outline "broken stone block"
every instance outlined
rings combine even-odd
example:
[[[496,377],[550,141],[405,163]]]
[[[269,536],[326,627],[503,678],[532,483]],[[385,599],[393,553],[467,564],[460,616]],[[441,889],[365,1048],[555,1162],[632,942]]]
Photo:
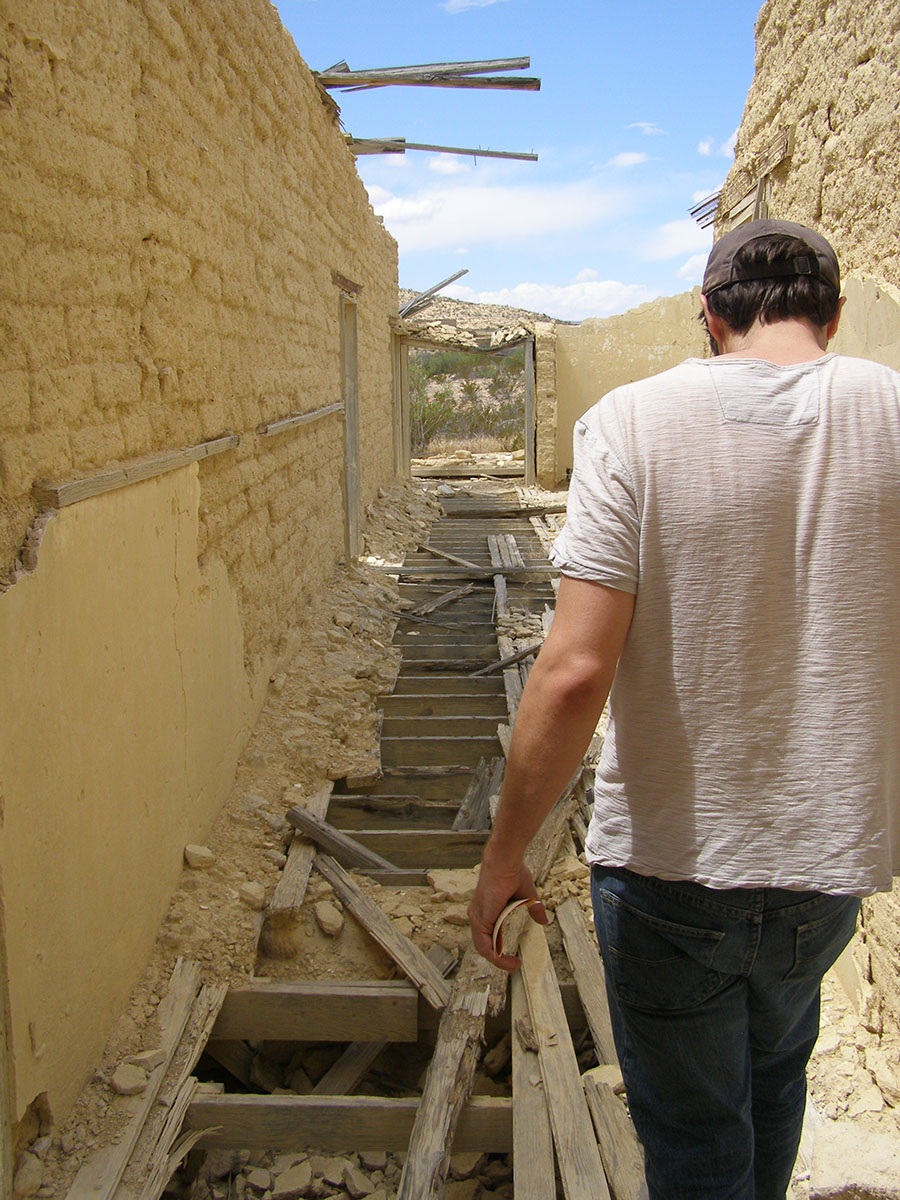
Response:
[[[344,925],[344,916],[331,901],[321,900],[315,904],[314,912],[317,923],[322,932],[332,938],[337,937],[342,932]]]
[[[127,1060],[129,1063],[140,1067],[149,1074],[165,1061],[166,1055],[164,1050],[158,1049],[144,1051],[132,1056]]]
[[[260,1194],[270,1190],[272,1183],[272,1178],[270,1172],[263,1168],[255,1167],[246,1174],[246,1184],[247,1188]]]
[[[388,1163],[388,1157],[385,1151],[360,1151],[358,1156],[361,1166],[365,1169],[371,1171],[379,1170],[384,1172]]]
[[[458,1180],[466,1180],[478,1174],[487,1164],[489,1160],[487,1154],[480,1152],[453,1154],[450,1159],[449,1170],[451,1179]]]
[[[809,1186],[809,1200],[860,1200],[865,1197],[876,1196],[889,1200],[900,1198],[900,1145],[894,1132],[866,1130],[853,1123],[828,1123],[816,1132]]]
[[[352,1166],[344,1167],[342,1175],[342,1183],[352,1200],[360,1200],[364,1197],[370,1196],[375,1189],[372,1183],[362,1171]]]
[[[448,1184],[445,1193],[445,1200],[477,1200],[481,1187],[479,1180],[475,1177],[463,1180],[453,1181]]]
[[[469,924],[468,915],[465,905],[460,904],[458,905],[448,905],[442,914],[443,920],[450,924],[462,927]]]
[[[148,1081],[146,1072],[140,1067],[130,1063],[122,1063],[116,1069],[110,1079],[110,1085],[119,1095],[128,1096],[139,1094],[145,1090]]]
[[[13,1185],[16,1194],[23,1197],[33,1196],[42,1187],[44,1167],[40,1159],[32,1154],[25,1152],[19,1158]]]
[[[305,1195],[312,1184],[313,1174],[309,1161],[293,1165],[286,1171],[275,1176],[272,1186],[272,1200],[294,1200]]]
[[[345,1169],[350,1169],[354,1166],[348,1159],[341,1157],[334,1157],[323,1160],[321,1175],[325,1182],[337,1186],[342,1184],[343,1180],[343,1174]]]
[[[217,860],[213,851],[207,846],[189,844],[184,847],[184,858],[186,863],[191,869],[200,870],[205,870],[214,866]]]
[[[242,903],[255,911],[261,911],[265,905],[265,888],[260,882],[246,882],[241,884],[238,890],[238,896]]]
[[[427,872],[427,878],[429,883],[435,891],[441,893],[452,902],[467,902],[473,898],[478,878],[478,868],[470,869],[435,869]]]

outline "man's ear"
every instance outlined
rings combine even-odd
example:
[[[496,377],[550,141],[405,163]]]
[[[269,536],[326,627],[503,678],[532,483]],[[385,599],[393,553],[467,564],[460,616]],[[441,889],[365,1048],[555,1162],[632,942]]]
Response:
[[[707,296],[701,293],[701,304],[705,315],[710,336],[715,342],[718,348],[718,353],[723,353],[723,336],[727,329],[725,322],[710,309]]]
[[[837,309],[833,318],[826,326],[826,342],[831,341],[836,334],[839,326],[843,308],[846,302],[846,297],[843,296],[839,298]]]

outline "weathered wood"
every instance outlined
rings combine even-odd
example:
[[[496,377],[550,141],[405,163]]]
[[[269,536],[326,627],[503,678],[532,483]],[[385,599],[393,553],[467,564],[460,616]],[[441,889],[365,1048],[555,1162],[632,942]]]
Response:
[[[591,1070],[583,1076],[584,1089],[598,1140],[600,1153],[609,1183],[616,1200],[650,1200],[645,1177],[643,1150],[632,1123],[621,1101],[607,1084]]]
[[[518,663],[529,657],[538,653],[544,644],[540,641],[506,656],[498,661],[471,673],[471,678],[493,674]]]
[[[468,268],[462,268],[427,289],[414,295],[411,299],[400,307],[398,315],[402,318],[422,307],[425,307],[433,296],[445,287],[468,273]],[[352,138],[352,135],[346,135],[350,144],[359,143],[360,139]],[[404,143],[406,139],[388,139]],[[363,139],[368,142],[374,139]]]
[[[425,829],[409,830],[370,829],[354,831],[356,838],[363,845],[379,854],[389,856],[394,866],[390,869],[399,870],[421,867],[461,867],[474,866],[480,859],[488,834],[487,830],[429,830]],[[374,869],[366,868],[367,874]]]
[[[37,482],[32,491],[33,500],[41,507],[62,508],[100,494],[152,478],[236,447],[240,441],[239,435],[230,434],[193,446],[163,453],[128,463],[121,467],[67,483]]]
[[[265,911],[259,946],[266,953],[278,957],[291,954],[291,949],[283,947],[277,931],[294,922],[303,903],[316,850],[315,843],[297,832],[288,850],[287,859],[278,883]],[[330,781],[306,800],[306,811],[320,818],[325,818],[334,784]]]
[[[432,829],[451,828],[460,806],[455,802],[422,800],[399,796],[389,797],[359,795],[355,796],[333,796],[329,810],[331,821],[337,828],[354,830],[361,829],[371,830],[380,828],[391,829],[399,827],[412,830],[422,828]]]
[[[168,992],[158,1010],[161,1030],[160,1047],[165,1052],[166,1058],[150,1075],[146,1089],[138,1095],[124,1098],[118,1108],[125,1116],[124,1130],[118,1142],[102,1150],[80,1168],[67,1194],[67,1200],[110,1200],[117,1188],[148,1116],[154,1105],[165,1075],[172,1063],[176,1050],[190,1018],[192,1009],[197,999],[200,977],[200,965],[179,958],[171,976]]]
[[[257,434],[262,437],[270,437],[305,424],[311,423],[331,414],[345,411],[343,402],[338,402],[301,414],[292,414],[287,417],[272,422],[261,424],[257,429]]]
[[[503,574],[508,581],[524,583],[529,582],[548,582],[560,573],[551,565],[537,565],[514,568],[479,567],[473,568],[451,565],[444,566],[414,565],[408,567],[402,564],[374,565],[371,569],[381,573],[397,576],[406,581],[425,580],[435,578],[454,579],[452,578],[488,579],[499,573]]]
[[[530,1031],[530,1020],[521,972],[517,972],[510,980],[511,992],[513,1126],[513,1165],[515,1194],[534,1200],[556,1200],[556,1190],[553,1139],[537,1051],[532,1048],[523,1028],[525,1021]]]
[[[566,1200],[609,1200],[610,1195],[591,1120],[556,978],[543,929],[529,920],[519,940],[519,951],[532,1026],[536,1038],[559,1168]]]
[[[608,1007],[604,969],[597,945],[587,932],[581,907],[572,896],[557,908],[557,917],[563,936],[565,947],[600,1062],[615,1066],[618,1062]]]
[[[419,606],[409,612],[414,615],[425,616],[447,606],[457,600],[472,593],[474,585],[470,583],[442,594],[435,600]]]
[[[352,88],[374,86],[414,86],[501,90],[540,90],[540,79],[536,77],[516,76],[496,76],[480,75],[469,77],[462,75],[444,75],[383,78],[380,72],[349,72],[341,74],[322,74],[317,79],[325,88]]]
[[[498,565],[503,567],[520,569],[526,567],[514,535],[509,533],[488,534],[488,541],[491,552],[492,565]]]
[[[428,886],[427,869],[417,869],[389,871],[363,871],[359,873],[362,874],[383,886],[390,887],[421,887]]]
[[[425,64],[414,64],[400,67],[380,68],[371,69],[368,73],[377,75],[386,81],[396,77],[414,77],[418,75],[440,74],[445,75],[474,75],[498,71],[527,70],[530,65],[530,56],[512,58],[465,61]],[[320,81],[326,76],[335,75],[338,79],[345,80],[353,74],[346,63],[342,62],[324,72],[314,73]]]
[[[524,415],[525,433],[525,487],[532,487],[536,480],[536,434],[537,430],[535,384],[535,339],[533,335],[525,341],[524,356],[525,411]]]
[[[248,1044],[242,1040],[227,1040],[210,1039],[205,1047],[205,1052],[236,1079],[251,1091],[255,1090],[251,1083],[251,1071],[254,1054]]]
[[[332,886],[347,909],[397,964],[433,1007],[440,1008],[446,1006],[450,993],[448,985],[418,947],[398,931],[385,913],[369,897],[364,894],[346,871],[332,858],[319,854],[315,860],[315,867]]]
[[[135,1178],[144,1182],[139,1194],[139,1200],[160,1200],[171,1177],[181,1162],[201,1138],[199,1132],[182,1133],[184,1117],[197,1090],[198,1081],[190,1076],[181,1085],[165,1111],[166,1115],[160,1135],[146,1159],[135,1174]],[[134,1191],[123,1183],[116,1192],[115,1200],[123,1200],[134,1196]]]
[[[184,1126],[190,1130],[205,1130],[200,1145],[338,1152],[348,1149],[406,1152],[419,1104],[417,1099],[389,1099],[373,1097],[217,1095],[196,1097],[188,1108]],[[508,1153],[512,1147],[512,1107],[509,1098],[473,1097],[461,1114],[452,1148],[455,1153],[487,1152]]]
[[[419,544],[416,548],[428,554],[445,560],[456,565],[471,569],[478,570],[479,568],[477,564],[448,552],[436,548],[428,544]]]
[[[497,618],[509,616],[508,589],[506,580],[503,575],[498,573],[493,576],[493,580],[495,588],[495,615]]]
[[[470,519],[522,519],[550,514],[563,513],[567,511],[566,503],[545,505],[515,505],[475,508],[456,506],[451,502],[445,502],[443,506],[449,515],[458,515]]]
[[[492,796],[499,795],[505,769],[505,758],[495,757],[491,759],[483,758],[479,764],[466,795],[453,823],[453,830],[484,830],[490,827],[491,819],[490,800]]]
[[[418,1035],[418,1003],[416,990],[402,981],[341,982],[291,981],[287,982],[258,983],[232,988],[228,991],[212,1033],[214,1040],[249,1039],[253,1040],[322,1041],[348,1042],[352,1040],[414,1042]]]
[[[396,865],[353,838],[302,808],[296,806],[287,810],[286,816],[289,823],[344,865],[391,871]]]
[[[386,719],[397,717],[413,718],[430,716],[439,717],[450,717],[489,716],[495,719],[506,714],[505,701],[500,691],[493,690],[489,693],[473,691],[469,694],[394,694],[384,698]]]
[[[485,1018],[491,1003],[492,993],[498,997],[505,995],[506,981],[501,973],[470,949],[466,953],[454,986],[450,1002],[442,1016],[434,1053],[430,1062],[397,1194],[397,1200],[438,1200],[443,1194],[449,1160],[449,1151],[460,1116],[471,1090],[480,1054]]]
[[[500,752],[496,734],[485,736],[401,737],[385,737],[382,741],[382,762],[384,767],[395,766],[420,766],[443,765],[453,766],[470,764],[475,766],[482,756],[493,756]]]

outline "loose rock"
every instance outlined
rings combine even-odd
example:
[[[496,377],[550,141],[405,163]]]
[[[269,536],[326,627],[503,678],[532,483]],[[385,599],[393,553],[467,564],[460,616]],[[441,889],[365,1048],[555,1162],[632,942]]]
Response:
[[[314,910],[317,923],[322,932],[332,938],[337,937],[342,932],[344,925],[344,916],[331,901],[323,900],[316,903]]]
[[[25,1197],[34,1195],[42,1186],[44,1168],[40,1159],[27,1152],[21,1156],[14,1180],[14,1191],[19,1195]]]
[[[184,860],[190,868],[196,870],[205,870],[214,866],[217,860],[214,852],[207,846],[189,844],[184,847]]]
[[[240,885],[238,892],[239,899],[247,906],[255,911],[261,911],[265,905],[265,888],[261,883],[255,882],[247,882]]]
[[[110,1085],[119,1095],[128,1096],[139,1094],[145,1090],[148,1081],[146,1072],[140,1067],[131,1063],[122,1063],[116,1069],[110,1079]]]

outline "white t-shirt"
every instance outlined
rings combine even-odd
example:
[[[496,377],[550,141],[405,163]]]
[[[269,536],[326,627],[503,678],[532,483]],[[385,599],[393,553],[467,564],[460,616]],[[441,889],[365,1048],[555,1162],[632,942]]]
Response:
[[[554,546],[552,560],[564,574],[636,593],[635,612],[610,695],[610,722],[597,775],[587,849],[589,860],[667,879],[693,880],[712,887],[765,886],[860,894],[891,888],[892,874],[900,872],[900,374],[872,362],[829,354],[813,362],[785,367],[754,359],[690,359],[673,369],[608,394],[578,422],[566,526]]]

